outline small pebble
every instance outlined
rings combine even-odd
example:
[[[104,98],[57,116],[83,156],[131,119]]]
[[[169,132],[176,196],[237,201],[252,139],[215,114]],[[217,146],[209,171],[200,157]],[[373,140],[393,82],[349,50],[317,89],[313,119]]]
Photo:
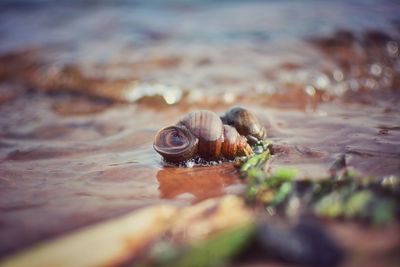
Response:
[[[264,150],[263,146],[256,145],[253,150],[255,154],[262,154],[260,153],[264,152]]]

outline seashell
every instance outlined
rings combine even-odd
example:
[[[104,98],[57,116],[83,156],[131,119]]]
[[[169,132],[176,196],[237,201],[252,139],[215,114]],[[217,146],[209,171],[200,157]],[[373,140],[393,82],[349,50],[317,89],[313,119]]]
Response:
[[[207,161],[215,161],[224,157],[231,160],[237,156],[250,156],[253,152],[245,137],[241,136],[237,130],[231,126],[227,125],[223,125],[221,118],[215,113],[207,110],[201,110],[192,112],[185,116],[178,122],[176,126],[171,126],[161,129],[157,134],[153,145],[155,150],[164,157],[165,160],[176,163],[182,162],[195,157],[196,155]],[[259,124],[257,119],[250,113],[247,118]],[[249,130],[255,130],[253,128],[249,126]]]
[[[246,138],[242,136],[238,133],[236,129],[231,126],[227,125],[223,125],[224,135],[224,141],[222,145],[222,153],[226,159],[233,159],[237,156],[248,156],[252,154],[253,152],[252,148],[251,148],[247,142]]]
[[[171,162],[178,163],[194,157],[196,154],[198,146],[198,140],[189,130],[184,127],[173,126],[169,126],[162,129],[156,134],[155,140],[153,146],[156,151],[160,154],[167,160]]]
[[[223,135],[222,122],[218,115],[213,112],[205,110],[199,110],[191,113],[185,116],[178,124],[186,127],[193,135],[199,139],[198,150],[198,155],[202,158],[206,160],[217,160],[220,158],[223,139]]]
[[[235,127],[239,134],[245,136],[249,142],[253,144],[260,140],[264,140],[267,135],[266,129],[262,126],[256,116],[248,110],[241,107],[233,107],[226,112],[221,118],[224,124],[227,124]]]

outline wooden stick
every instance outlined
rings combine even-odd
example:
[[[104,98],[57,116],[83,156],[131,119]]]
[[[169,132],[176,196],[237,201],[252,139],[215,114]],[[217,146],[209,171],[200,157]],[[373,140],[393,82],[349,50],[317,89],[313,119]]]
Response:
[[[158,237],[169,228],[177,212],[175,207],[162,205],[143,209],[121,217],[79,230],[71,234],[42,243],[29,250],[14,255],[0,263],[0,267],[47,267],[56,266],[60,267],[99,266],[114,266],[124,262],[136,256],[149,241]]]

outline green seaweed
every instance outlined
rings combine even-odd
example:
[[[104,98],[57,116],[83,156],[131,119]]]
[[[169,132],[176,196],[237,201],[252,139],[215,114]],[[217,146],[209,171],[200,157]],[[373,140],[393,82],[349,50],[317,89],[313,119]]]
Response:
[[[278,212],[284,213],[291,198],[299,198],[303,205],[310,212],[319,217],[336,218],[351,220],[356,219],[375,224],[387,224],[398,218],[400,198],[400,178],[395,176],[386,177],[381,180],[370,177],[364,177],[352,169],[345,166],[343,157],[339,158],[333,165],[331,169],[332,176],[313,180],[309,179],[303,180],[296,180],[296,170],[289,168],[282,168],[269,175],[262,169],[271,156],[270,147],[264,146],[264,150],[242,162],[240,167],[241,177],[247,180],[247,187],[245,196],[250,203],[261,203],[269,211],[277,209]]]
[[[169,241],[159,242],[153,247],[152,260],[148,263],[134,266],[138,267],[152,266],[163,267],[206,267],[223,266],[227,264],[231,258],[241,250],[254,234],[255,226],[252,222],[239,227],[227,229],[215,234],[207,239],[191,244],[176,244]]]
[[[241,173],[243,173],[254,170],[259,170],[268,159],[269,159],[270,155],[269,150],[268,150],[259,154],[255,154],[255,155],[249,158],[241,165],[240,169]]]

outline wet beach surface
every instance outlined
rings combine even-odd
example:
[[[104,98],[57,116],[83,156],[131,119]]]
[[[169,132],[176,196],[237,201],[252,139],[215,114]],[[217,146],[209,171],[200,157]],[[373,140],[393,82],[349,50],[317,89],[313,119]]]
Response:
[[[280,167],[296,167],[299,171],[299,179],[325,177],[338,157],[344,156],[348,165],[364,175],[378,178],[400,174],[400,61],[399,57],[400,33],[400,5],[394,1],[350,3],[343,1],[333,3],[301,2],[293,4],[286,2],[245,2],[228,1],[221,4],[173,1],[169,6],[161,2],[101,2],[94,4],[89,1],[65,3],[17,1],[0,4],[0,223],[0,258],[45,239],[146,206],[163,203],[185,206],[210,197],[242,193],[245,186],[231,162],[209,167],[179,168],[166,165],[152,147],[154,135],[161,127],[174,124],[186,113],[198,109],[208,109],[221,114],[232,105],[243,105],[255,113],[266,128],[276,151],[265,170],[271,172]],[[356,224],[327,222],[327,226],[355,255],[347,265],[354,266],[368,262],[372,267],[391,263],[400,245],[398,224],[382,229],[370,229]],[[370,238],[376,240],[374,246],[364,241]]]

